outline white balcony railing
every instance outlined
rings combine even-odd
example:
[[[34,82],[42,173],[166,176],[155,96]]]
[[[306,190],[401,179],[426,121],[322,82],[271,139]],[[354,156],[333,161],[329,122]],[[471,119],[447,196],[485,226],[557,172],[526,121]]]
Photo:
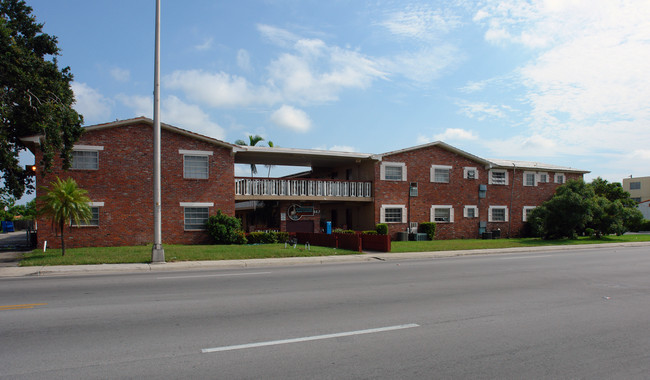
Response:
[[[372,196],[372,182],[328,180],[316,179],[280,179],[246,178],[235,178],[235,195],[246,196],[259,196],[298,197],[303,196],[326,197],[369,198]]]

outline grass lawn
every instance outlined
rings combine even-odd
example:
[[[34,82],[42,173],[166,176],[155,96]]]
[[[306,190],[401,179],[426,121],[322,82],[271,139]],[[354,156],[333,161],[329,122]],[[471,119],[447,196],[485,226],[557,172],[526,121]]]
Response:
[[[309,250],[305,249],[304,245],[298,245],[295,249],[290,246],[285,248],[284,244],[266,244],[257,245],[164,245],[166,261],[235,260],[268,258],[318,256],[359,254],[353,251],[314,246]],[[545,240],[530,238],[496,239],[492,240],[473,239],[451,240],[417,241],[392,241],[392,252],[415,252],[484,249],[562,245],[595,244],[650,241],[650,235],[641,235],[607,236],[600,239],[580,238],[576,240]],[[20,266],[59,265],[103,264],[124,263],[149,263],[151,259],[151,245],[146,246],[118,247],[83,248],[68,248],[63,258],[60,249],[49,249],[44,253],[40,250],[26,252]]]

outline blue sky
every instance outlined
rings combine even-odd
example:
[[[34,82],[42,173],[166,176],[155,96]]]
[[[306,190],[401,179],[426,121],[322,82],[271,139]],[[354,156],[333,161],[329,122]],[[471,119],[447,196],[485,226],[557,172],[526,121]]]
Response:
[[[616,182],[626,176],[650,176],[650,73],[650,2],[608,0],[364,1],[312,0],[172,1],[162,0],[161,65],[162,122],[231,142],[257,133],[278,146],[380,153],[440,140],[481,157],[538,161],[590,170],[587,181],[597,176]],[[44,31],[57,36],[61,50],[60,65],[72,67],[77,107],[88,125],[141,116],[152,117],[155,0],[28,0],[38,21],[45,23]]]

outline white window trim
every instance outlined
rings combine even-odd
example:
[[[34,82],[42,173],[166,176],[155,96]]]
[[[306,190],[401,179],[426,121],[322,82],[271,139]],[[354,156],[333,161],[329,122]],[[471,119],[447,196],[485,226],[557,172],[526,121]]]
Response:
[[[81,145],[80,145],[74,145],[72,150],[83,151],[102,151],[104,150],[104,146]]]
[[[397,224],[402,223],[407,223],[407,209],[405,205],[382,205],[380,211],[380,223],[393,223]],[[385,219],[385,210],[391,208],[401,208],[402,210],[402,222],[386,222]]]
[[[73,222],[71,219],[70,226],[71,227],[79,228],[96,227],[94,228],[99,227],[99,218],[98,220],[98,224],[96,225],[85,225],[87,224],[81,225],[73,224]],[[96,208],[102,207],[104,206],[104,202],[88,202],[87,205],[92,208],[93,207],[98,207]]]
[[[431,165],[430,172],[430,182],[435,183],[450,183],[451,179],[451,172],[452,166],[444,165]],[[441,182],[435,181],[435,169],[444,169],[449,171],[449,181],[445,182]]]
[[[213,151],[207,151],[193,150],[189,150],[179,149],[179,154],[184,155],[203,156],[211,156],[213,155]]]
[[[523,206],[522,213],[522,221],[525,222],[527,221],[527,211],[530,210],[534,209],[538,206]]]
[[[523,172],[522,183],[524,187],[533,187],[538,185],[539,178],[538,177],[536,173],[531,171],[525,171]],[[529,185],[526,183],[526,179],[527,175],[533,175],[533,185]]]
[[[489,206],[488,213],[488,222],[493,222],[497,223],[502,222],[508,222],[509,220],[509,214],[508,207],[506,206]],[[492,214],[494,209],[505,209],[505,220],[501,221],[494,221],[493,218]]]
[[[104,202],[88,202],[88,205],[91,207],[102,207],[104,206]]]
[[[430,221],[436,223],[453,223],[454,221],[454,210],[453,206],[449,205],[432,205],[430,211]],[[449,215],[449,219],[451,219],[447,222],[441,221],[435,221],[435,210],[437,209],[448,209],[450,210]]]
[[[507,170],[503,169],[493,169],[489,171],[488,176],[488,184],[494,184],[493,182],[492,177],[492,173],[505,173],[505,184],[495,184],[496,185],[502,185],[504,186],[509,184],[509,174]]]
[[[180,206],[183,207],[214,207],[214,203],[212,202],[180,202]]]
[[[386,180],[385,175],[385,170],[386,166],[398,166],[402,167],[402,179],[400,180],[395,180],[391,179],[387,181],[406,181],[407,177],[407,172],[406,163],[400,162],[382,162],[380,166],[380,179],[382,180]]]
[[[565,173],[555,173],[554,176],[554,183],[563,184],[567,182],[567,179]],[[558,182],[559,180],[558,176],[562,176],[563,178],[563,182]]]
[[[464,179],[477,180],[479,179],[479,175],[478,168],[476,167],[464,167],[463,170],[463,177]],[[475,175],[475,178],[468,178],[468,172],[470,171],[474,171]]]
[[[540,183],[548,183],[550,178],[548,172],[538,172],[537,175],[537,182]],[[541,181],[541,179],[542,175],[546,175],[546,180],[545,182]]]
[[[472,218],[478,218],[479,214],[478,211],[478,207],[475,205],[467,205],[465,206],[464,207],[463,215],[465,218],[469,218],[468,214],[468,210],[471,209],[475,210],[474,211],[474,217]]]
[[[209,157],[207,160],[207,178],[188,177],[186,173],[185,159],[188,155],[189,156],[208,157],[211,156],[213,152],[201,151],[184,151],[187,152],[198,152],[198,154],[194,154],[188,153],[183,154],[183,178],[186,179],[205,180],[210,178],[210,162]]]

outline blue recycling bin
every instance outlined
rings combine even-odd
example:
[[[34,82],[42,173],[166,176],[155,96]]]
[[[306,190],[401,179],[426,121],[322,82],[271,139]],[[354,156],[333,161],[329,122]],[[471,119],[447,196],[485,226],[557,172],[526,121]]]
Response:
[[[327,221],[326,224],[326,234],[331,234],[332,232],[332,223],[331,221]]]

